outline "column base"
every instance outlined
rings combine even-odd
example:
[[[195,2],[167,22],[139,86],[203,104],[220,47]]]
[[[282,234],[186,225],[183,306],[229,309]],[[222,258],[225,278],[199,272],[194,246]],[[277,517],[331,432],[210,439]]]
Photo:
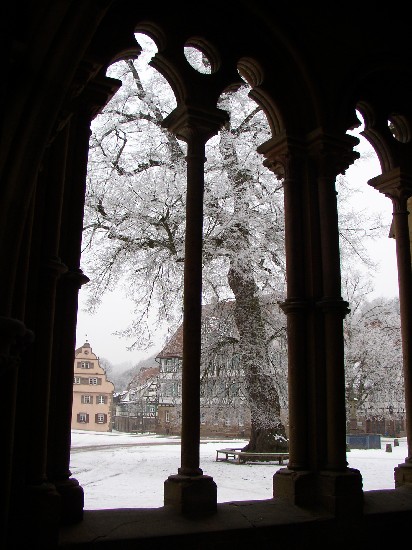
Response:
[[[164,505],[172,507],[183,514],[193,516],[199,516],[208,515],[216,512],[217,508],[217,487],[211,476],[200,475],[198,476],[187,476],[179,474],[171,475],[164,483]]]
[[[297,471],[286,468],[281,468],[273,475],[273,497],[285,500],[297,506],[307,506],[314,503],[314,499],[316,494],[316,477],[313,472],[305,471]]]
[[[362,477],[359,470],[349,468],[342,472],[330,471],[321,471],[319,479],[319,486],[320,503],[336,517],[354,517],[361,516],[363,512],[363,486]]]
[[[273,477],[273,497],[284,499],[298,506],[306,507],[316,505],[320,505],[332,513],[335,517],[361,515],[363,508],[362,478],[359,471],[354,469],[348,469],[344,472],[324,471],[318,473],[306,471],[295,471],[284,468],[277,471]]]
[[[26,487],[25,494],[20,497],[12,514],[8,539],[11,548],[37,548],[48,549],[57,548],[58,544],[60,523],[61,505],[61,498],[55,488],[54,484],[44,482],[38,485],[31,485]]]
[[[394,468],[394,472],[395,488],[407,485],[412,485],[412,462],[407,461],[401,464]]]
[[[57,490],[61,498],[61,523],[64,525],[68,525],[77,523],[83,520],[84,504],[84,492],[78,481],[73,478],[67,478],[69,479],[54,482]]]

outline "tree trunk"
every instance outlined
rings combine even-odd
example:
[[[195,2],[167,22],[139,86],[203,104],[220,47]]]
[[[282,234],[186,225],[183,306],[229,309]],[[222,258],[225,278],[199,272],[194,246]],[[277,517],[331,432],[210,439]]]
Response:
[[[239,335],[239,342],[241,361],[245,374],[246,389],[251,413],[251,435],[249,443],[244,447],[243,451],[266,452],[287,452],[288,444],[285,428],[281,420],[279,395],[268,369],[267,341],[261,305],[257,292],[257,287],[253,277],[245,265],[241,269],[231,266],[228,275],[228,282],[235,296],[235,307],[234,316]]]

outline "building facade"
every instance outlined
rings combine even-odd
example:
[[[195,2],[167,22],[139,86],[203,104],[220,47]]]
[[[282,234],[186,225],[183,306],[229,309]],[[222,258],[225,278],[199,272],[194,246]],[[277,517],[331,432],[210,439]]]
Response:
[[[107,432],[112,430],[112,410],[114,386],[107,378],[105,370],[100,366],[98,357],[92,351],[90,344],[86,341],[83,345],[75,351],[75,356],[73,382],[72,429]]]
[[[250,437],[251,425],[250,410],[245,396],[241,389],[243,375],[238,364],[237,355],[233,350],[233,346],[230,344],[221,348],[220,353],[211,360],[202,362],[200,394],[200,436]],[[183,328],[181,325],[158,355],[159,369],[157,423],[157,433],[175,435],[180,434],[182,421],[182,392]]]
[[[113,429],[120,432],[137,433],[151,432],[152,433],[157,431],[158,380],[159,367],[144,368],[131,380],[126,391],[122,392],[117,400],[114,408]]]
[[[233,315],[233,300],[212,305],[204,305],[202,319],[202,354],[200,378],[200,433],[202,437],[250,438],[251,433],[251,414],[247,393],[244,367],[240,358],[239,339]],[[128,432],[150,431],[166,435],[180,435],[182,426],[182,375],[183,353],[183,326],[181,324],[156,357],[157,368],[143,369],[129,382],[127,391],[119,398],[113,424],[115,430]],[[286,362],[286,335],[280,330],[281,336],[274,339],[268,349],[267,364],[261,366],[261,371],[273,376],[278,381],[277,388],[282,405],[281,410],[281,418],[287,433],[288,429]],[[270,300],[262,298],[262,306],[267,312],[274,308],[268,306]]]

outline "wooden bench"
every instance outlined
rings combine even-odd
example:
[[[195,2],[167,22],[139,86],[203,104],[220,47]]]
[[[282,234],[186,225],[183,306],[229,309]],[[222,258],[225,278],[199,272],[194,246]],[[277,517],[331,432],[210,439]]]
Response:
[[[289,453],[267,453],[249,452],[245,452],[240,448],[226,448],[222,449],[216,450],[216,461],[232,461],[238,464],[249,462],[258,461],[277,461],[281,466],[283,463],[283,461],[289,459]]]

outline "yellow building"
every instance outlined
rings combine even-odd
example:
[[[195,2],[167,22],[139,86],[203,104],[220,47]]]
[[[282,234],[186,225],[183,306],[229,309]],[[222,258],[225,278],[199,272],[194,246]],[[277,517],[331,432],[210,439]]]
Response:
[[[86,341],[81,348],[76,349],[75,354],[73,385],[73,399],[71,428],[75,429],[108,432],[106,431],[111,431],[111,415],[114,387],[113,383],[107,380],[106,373],[104,369],[100,366],[98,357],[92,351],[90,344]]]

